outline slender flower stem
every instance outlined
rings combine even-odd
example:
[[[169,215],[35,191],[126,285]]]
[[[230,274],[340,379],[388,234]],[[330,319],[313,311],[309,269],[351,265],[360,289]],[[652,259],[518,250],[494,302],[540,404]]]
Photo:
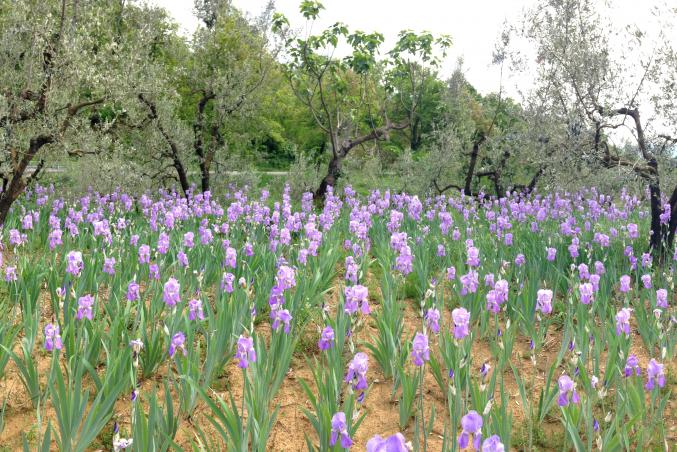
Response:
[[[243,380],[243,385],[242,402],[240,416],[244,418],[245,404],[246,396],[248,387],[247,368],[242,368]],[[244,423],[241,423],[243,429],[242,434],[243,440],[245,444],[249,441],[245,436],[247,430]],[[249,416],[247,417],[248,421],[249,421]]]
[[[425,365],[421,365],[419,372],[419,408],[421,423],[421,429],[423,433],[423,437],[424,445],[423,450],[426,451],[427,449],[427,435],[425,423],[424,406],[423,401],[424,391],[423,387],[424,377],[424,373]],[[417,446],[419,444],[417,440]]]

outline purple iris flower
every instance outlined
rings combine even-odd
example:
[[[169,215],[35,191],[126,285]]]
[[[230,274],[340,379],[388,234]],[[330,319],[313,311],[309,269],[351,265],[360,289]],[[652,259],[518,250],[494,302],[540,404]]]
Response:
[[[235,357],[239,360],[238,366],[243,369],[248,367],[250,362],[255,363],[257,358],[253,340],[251,337],[246,337],[241,335],[237,342],[237,349]]]
[[[469,329],[470,313],[466,309],[461,307],[462,308],[455,308],[452,312],[452,318],[454,325],[454,337],[457,339],[461,339],[469,335]]]
[[[331,420],[331,424],[332,428],[331,432],[330,445],[333,446],[335,445],[340,437],[340,443],[342,448],[346,449],[352,446],[353,442],[349,435],[346,421],[346,417],[344,412],[338,412],[334,414]]]
[[[63,348],[63,343],[60,334],[59,326],[48,322],[44,329],[45,338],[45,342],[44,346],[47,351],[60,350]]]
[[[138,283],[135,282],[137,281],[131,281],[128,285],[127,291],[127,295],[126,296],[128,301],[135,301],[139,299],[140,297],[140,292]]]
[[[77,251],[72,251],[67,254],[66,258],[67,266],[66,271],[71,274],[75,276],[79,276],[82,271],[84,267],[83,259],[82,257],[82,253]]]
[[[649,363],[647,369],[647,381],[645,387],[648,390],[654,390],[656,382],[660,388],[664,387],[665,383],[664,365],[658,362],[652,358]]]
[[[623,332],[626,336],[630,336],[630,325],[629,321],[631,316],[632,308],[623,308],[615,315],[616,325],[616,334],[620,336]]]
[[[482,418],[476,411],[472,410],[462,417],[461,421],[462,431],[458,438],[458,443],[460,448],[463,449],[467,448],[470,442],[471,434],[473,438],[473,447],[478,451],[480,448],[482,437],[481,430],[483,423]]]
[[[413,341],[411,354],[414,364],[419,367],[424,365],[426,361],[430,361],[430,354],[428,342],[428,337],[423,333],[417,332]]]
[[[180,302],[180,284],[176,279],[172,277],[164,284],[163,293],[163,300],[168,306],[172,307]]]
[[[550,248],[550,247],[546,249],[546,257],[548,261],[552,262],[556,259],[556,255],[557,251],[555,248]]]
[[[573,380],[566,375],[561,375],[558,380],[559,395],[558,400],[558,405],[562,407],[566,407],[571,403],[578,404],[580,400],[575,388],[575,384]]]
[[[189,314],[189,320],[195,320],[197,319],[202,320],[205,318],[204,315],[202,301],[198,298],[192,299],[188,302]]]
[[[579,286],[580,301],[584,304],[589,304],[593,301],[594,297],[594,292],[593,287],[591,283],[581,283]]]
[[[368,387],[366,376],[368,368],[368,355],[362,352],[357,352],[349,364],[347,373],[344,381],[351,384],[354,390],[358,390],[362,391]]]
[[[633,373],[638,376],[641,374],[641,371],[637,357],[633,354],[630,354],[626,360],[626,364],[624,368],[624,375],[626,378],[632,376]]]
[[[319,349],[322,351],[328,350],[334,346],[335,334],[331,326],[327,326],[323,329],[318,345]]]
[[[350,315],[354,314],[358,308],[358,304],[361,305],[361,310],[363,314],[368,315],[370,312],[368,301],[368,288],[361,285],[354,285],[356,286],[345,287],[344,291],[345,297],[345,303],[344,308],[346,313]]]
[[[484,440],[483,444],[482,442],[481,452],[505,452],[505,447],[503,443],[502,443],[498,435],[492,435],[492,436]]]
[[[386,438],[382,438],[380,435],[376,435],[369,440],[366,445],[366,452],[409,452],[410,450],[407,445],[405,437],[400,433],[398,432]]]
[[[622,275],[620,279],[620,290],[622,293],[626,293],[630,291],[631,289],[631,280],[630,276],[626,275]]]
[[[84,317],[92,321],[93,315],[93,310],[92,308],[94,303],[94,299],[92,295],[87,294],[79,298],[78,301],[77,319],[81,321]]]
[[[113,257],[109,258],[107,257],[104,259],[103,272],[108,274],[110,275],[114,275],[115,273],[115,269],[116,259]]]
[[[425,319],[427,327],[431,329],[435,334],[439,333],[440,328],[439,324],[440,316],[440,311],[433,307],[428,310],[425,315]]]
[[[184,333],[179,331],[172,336],[169,348],[169,357],[173,357],[177,350],[180,349],[183,353],[184,357],[187,354],[185,345],[186,337]]]
[[[552,304],[553,294],[552,290],[546,289],[539,289],[537,293],[537,302],[536,309],[546,315],[552,313]]]
[[[273,318],[273,322],[271,326],[273,330],[277,331],[280,327],[280,326],[284,325],[284,333],[288,334],[290,330],[290,323],[292,319],[291,315],[287,309],[279,309],[274,311]]]
[[[668,308],[668,293],[666,289],[660,289],[656,290],[656,305],[661,308]]]
[[[146,264],[150,263],[150,249],[149,245],[144,244],[139,247],[138,252],[138,260],[140,264]]]

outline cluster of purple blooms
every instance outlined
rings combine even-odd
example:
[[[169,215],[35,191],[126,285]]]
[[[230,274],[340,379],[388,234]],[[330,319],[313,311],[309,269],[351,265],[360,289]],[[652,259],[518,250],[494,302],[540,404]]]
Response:
[[[283,325],[285,334],[290,332],[292,316],[288,310],[283,308],[285,301],[284,295],[285,291],[296,286],[295,269],[283,264],[278,269],[276,277],[276,283],[271,290],[269,299],[269,303],[271,310],[270,315],[272,322],[272,329],[276,331]]]
[[[283,324],[285,334],[288,334],[291,327],[291,323],[292,317],[288,310],[283,308],[285,301],[284,295],[286,290],[296,286],[296,273],[293,268],[283,264],[278,268],[275,280],[275,284],[271,290],[268,302],[270,306],[270,317],[272,321],[272,327],[276,332]]]
[[[335,339],[335,335],[334,331],[331,326],[327,326],[322,330],[320,338],[318,342],[318,347],[321,351],[325,351],[333,347]]]
[[[665,380],[664,364],[660,363],[653,358],[652,357],[647,366],[647,378],[645,388],[649,391],[653,390],[657,384],[660,388],[665,386],[666,378]],[[628,356],[623,372],[625,377],[640,376],[641,374],[641,369],[638,358],[633,354]]]
[[[465,308],[459,307],[461,308],[455,308],[452,312],[452,319],[454,326],[453,333],[455,339],[459,340],[464,338],[469,335],[469,330],[470,314]]]
[[[368,301],[368,288],[361,285],[355,285],[353,286],[349,286],[344,288],[345,302],[344,309],[347,314],[352,315],[356,313],[359,307],[363,315],[367,315],[370,313],[370,309]]]
[[[60,335],[60,331],[59,326],[49,323],[44,327],[45,343],[45,348],[47,351],[60,350],[63,348],[63,343]]]
[[[157,202],[143,194],[137,204],[158,242],[142,233],[130,235],[131,257],[142,275],[149,274],[149,279],[159,281],[161,257],[170,253],[180,267],[174,277],[155,284],[162,288],[162,301],[173,310],[182,300],[181,278],[186,293],[189,286],[179,274],[198,261],[194,251],[209,246],[223,249],[221,289],[228,294],[234,291],[238,262],[254,255],[254,246],[248,242],[240,247],[225,237],[238,224],[262,224],[267,229],[270,250],[278,256],[297,253],[296,268],[280,258],[269,298],[272,330],[290,332],[293,318],[286,300],[297,286],[296,271],[306,265],[310,256],[317,256],[325,234],[339,217],[345,204],[350,210],[349,237],[343,245],[353,253],[345,258],[344,310],[350,315],[371,313],[368,288],[360,283],[360,265],[370,248],[370,232],[374,218],[381,215],[386,223],[394,256],[394,269],[406,277],[413,271],[419,247],[437,217],[443,243],[433,243],[438,258],[446,258],[446,279],[457,285],[457,272],[451,261],[459,266],[457,291],[462,297],[479,292],[481,277],[487,289],[485,310],[498,315],[509,301],[511,287],[516,294],[522,287],[513,283],[507,268],[525,273],[533,261],[524,254],[512,251],[499,272],[480,274],[492,257],[484,242],[473,241],[472,221],[483,216],[488,222],[488,230],[507,248],[514,248],[513,223],[526,223],[534,233],[543,230],[545,221],[555,221],[562,241],[559,245],[549,241],[544,255],[548,263],[572,258],[573,292],[582,304],[600,303],[600,282],[608,285],[604,263],[589,258],[595,248],[606,249],[623,241],[624,255],[630,270],[612,285],[627,298],[643,290],[655,291],[655,308],[668,309],[671,295],[651,273],[652,258],[648,253],[637,254],[634,249],[641,249],[639,225],[627,221],[640,200],[623,193],[619,204],[609,204],[605,196],[592,191],[585,196],[553,195],[480,200],[477,204],[460,199],[440,197],[421,200],[417,196],[372,192],[366,204],[348,187],[343,198],[329,190],[322,213],[313,214],[311,194],[303,195],[301,212],[292,211],[289,189],[285,190],[282,202],[270,207],[266,204],[267,192],[258,200],[249,200],[245,191],[229,194],[230,205],[225,209],[207,193],[193,196],[188,200],[166,193]],[[113,277],[123,264],[107,253],[130,224],[123,214],[133,209],[135,200],[124,194],[101,195],[90,193],[66,212],[63,200],[54,200],[48,220],[36,210],[19,214],[20,229],[9,229],[8,243],[16,248],[25,244],[42,221],[49,221],[48,243],[51,251],[63,246],[64,241],[89,232],[103,248],[103,259],[97,259],[86,249],[87,271],[102,261],[102,272]],[[505,449],[498,436],[482,439],[483,416],[473,410],[463,416],[458,446],[498,452]],[[428,332],[439,334],[442,314],[434,304],[424,312],[424,330],[415,334],[410,355],[414,366],[422,367],[431,359]],[[348,366],[345,380],[363,401],[367,383],[368,355],[357,352]],[[339,412],[332,417],[331,444],[348,448],[353,444],[345,413]],[[558,404],[563,407],[580,403],[574,375],[558,377]],[[403,435],[398,433],[386,438],[377,435],[367,443],[367,451],[409,450]],[[459,306],[450,313],[454,338],[459,341],[470,335],[470,311]],[[243,370],[257,361],[253,337],[241,336],[237,342],[236,359]],[[69,282],[81,280],[86,265],[81,251],[68,251],[64,260]],[[666,384],[664,365],[651,358],[646,368],[646,390],[651,391]],[[92,321],[97,315],[96,297],[85,293],[77,299],[76,319]],[[615,314],[615,334],[630,337],[633,309],[622,307]],[[54,321],[44,326],[45,349],[50,351],[63,349],[58,322]],[[176,329],[169,339],[169,356],[186,355],[189,337]],[[553,289],[538,289],[535,309],[543,315],[553,314]],[[189,321],[205,319],[203,301],[198,292],[186,305]],[[321,332],[317,347],[323,352],[335,346],[336,332],[328,324]],[[642,369],[636,355],[629,355],[622,373],[627,378],[641,376]],[[131,302],[142,300],[136,276],[127,285],[126,299]],[[172,232],[191,220],[198,224],[197,231],[185,231],[172,246]],[[447,236],[465,246],[455,262]],[[597,220],[603,218],[626,226],[598,230]],[[5,280],[18,281],[17,266],[5,265]],[[464,230],[455,227],[452,212],[462,215],[467,224]],[[418,223],[420,236],[401,229],[410,222]],[[130,345],[138,355],[144,343],[132,341]],[[664,213],[660,221],[669,222],[669,203]],[[42,203],[48,202],[48,195],[38,194]],[[482,379],[486,378],[488,366],[483,364]],[[583,222],[576,214],[586,208]]]
[[[408,236],[406,232],[394,232],[391,237],[391,241],[390,242],[391,248],[397,252],[397,256],[395,260],[395,269],[405,276],[413,271],[413,257],[410,246],[408,244]]]
[[[254,342],[252,338],[241,335],[237,342],[237,346],[236,357],[238,360],[238,367],[245,369],[249,366],[249,363],[254,363],[257,359],[256,351],[254,347]]]
[[[350,384],[353,390],[359,392],[358,401],[363,401],[364,397],[364,392],[368,387],[367,379],[368,363],[368,355],[362,352],[357,352],[348,366],[348,371],[345,377],[345,382]]]
[[[492,289],[487,293],[486,298],[487,302],[486,304],[487,310],[491,312],[496,314],[500,312],[501,305],[508,301],[508,297],[509,289],[507,280],[499,279],[501,280],[496,281]]]
[[[462,429],[458,439],[458,444],[461,449],[468,448],[472,437],[472,445],[475,450],[483,452],[505,452],[505,447],[498,435],[493,435],[487,438],[482,443],[482,434],[483,420],[481,414],[471,409],[467,414],[462,417],[461,422]]]

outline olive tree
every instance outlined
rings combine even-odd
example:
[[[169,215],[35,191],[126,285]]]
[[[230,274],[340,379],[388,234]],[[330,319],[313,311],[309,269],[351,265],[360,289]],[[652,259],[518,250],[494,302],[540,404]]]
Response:
[[[578,164],[595,165],[632,172],[648,186],[651,218],[650,246],[656,256],[664,255],[666,243],[671,246],[677,221],[677,187],[669,188],[673,194],[668,198],[662,196],[662,172],[666,171],[669,178],[674,170],[674,121],[674,97],[665,105],[666,96],[662,95],[661,83],[674,79],[675,70],[674,61],[670,57],[674,43],[670,41],[671,22],[675,22],[674,11],[667,8],[657,18],[672,16],[650,30],[619,26],[617,22],[612,21],[602,3],[592,0],[541,0],[525,17],[519,34],[536,49],[536,67],[528,66],[528,70],[538,76],[530,95],[545,109],[544,115],[554,119],[571,139],[570,146],[560,150]],[[625,138],[633,142],[630,149],[616,144]]]
[[[429,171],[423,171],[430,180],[435,192],[441,194],[449,190],[459,191],[468,196],[475,196],[480,192],[493,192],[498,197],[503,197],[507,191],[532,191],[544,171],[540,162],[532,158],[534,154],[530,149],[531,136],[527,121],[528,115],[517,102],[506,96],[501,83],[497,92],[481,95],[465,78],[461,61],[448,80],[443,98],[445,107],[438,121],[438,128],[433,135],[434,139],[431,148]]]
[[[145,72],[148,56],[153,50],[154,30],[167,24],[166,14],[162,10],[141,6],[126,5],[122,2],[113,5],[101,0],[76,1],[62,0],[47,0],[39,2],[23,0],[19,1],[0,1],[0,34],[3,44],[0,54],[0,176],[2,183],[0,198],[0,225],[4,221],[13,203],[31,183],[39,177],[44,167],[61,155],[71,157],[100,154],[128,146],[129,142],[118,133],[136,102],[135,89],[141,85],[150,83]]]
[[[180,45],[173,36],[163,38],[161,44],[166,54],[154,60],[152,71],[157,73],[156,83],[137,90],[138,103],[141,109],[137,115],[137,123],[143,123],[151,137],[156,137],[161,146],[153,145],[155,139],[148,140],[149,151],[142,156],[149,177],[161,181],[176,180],[186,196],[190,189],[190,174],[193,169],[199,174],[201,192],[210,191],[213,165],[222,164],[235,140],[234,124],[249,119],[264,94],[264,83],[275,64],[276,49],[269,39],[272,9],[270,3],[260,17],[252,19],[246,17],[227,0],[198,0],[195,5],[201,22],[191,39],[190,46]],[[138,130],[139,139],[143,138],[142,131]]]

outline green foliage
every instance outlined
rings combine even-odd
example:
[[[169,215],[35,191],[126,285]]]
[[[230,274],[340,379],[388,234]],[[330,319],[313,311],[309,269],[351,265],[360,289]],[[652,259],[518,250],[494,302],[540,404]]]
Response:
[[[127,384],[125,380],[116,379],[117,374],[114,368],[106,374],[105,386],[108,390],[99,390],[94,399],[90,401],[89,391],[82,391],[82,384],[86,366],[84,359],[69,359],[67,375],[65,379],[55,359],[53,363],[51,379],[55,382],[51,392],[58,427],[56,440],[60,450],[69,451],[84,451],[91,444],[113,414],[113,406],[118,396]],[[118,366],[123,364],[119,361]]]
[[[590,0],[543,1],[526,15],[520,35],[538,48],[538,67],[521,68],[536,76],[537,85],[518,102],[505,96],[502,80],[494,93],[481,93],[466,80],[461,63],[448,80],[439,71],[453,40],[447,36],[402,29],[391,49],[384,49],[384,37],[378,30],[358,31],[339,21],[305,36],[296,34],[288,19],[268,5],[258,17],[249,17],[227,0],[197,0],[194,5],[200,23],[191,37],[182,36],[166,10],[136,2],[79,2],[4,0],[0,2],[0,36],[4,44],[0,59],[0,178],[3,182],[2,210],[39,176],[70,184],[77,193],[90,187],[107,192],[119,184],[139,192],[159,186],[219,190],[229,183],[252,184],[257,177],[238,177],[244,170],[284,170],[310,162],[317,169],[303,181],[304,190],[315,189],[332,162],[336,168],[329,183],[336,184],[339,176],[362,189],[374,188],[373,175],[358,168],[378,169],[394,188],[424,193],[463,189],[472,194],[483,192],[498,195],[538,183],[567,187],[592,181],[602,188],[618,188],[648,175],[645,164],[635,165],[639,143],[612,143],[613,131],[620,127],[612,108],[624,105],[653,105],[658,119],[646,118],[646,149],[654,153],[664,186],[675,186],[674,133],[653,126],[672,125],[677,114],[670,95],[675,90],[675,46],[667,38],[670,27],[651,39],[647,31],[630,29],[627,48],[615,49],[612,38],[619,27],[608,20],[606,8],[596,9]],[[504,75],[513,63],[525,63],[511,41],[518,27],[505,28],[492,59]],[[326,7],[317,0],[299,1],[300,16],[310,22],[317,21]],[[626,60],[638,62],[647,75],[636,83],[623,69]],[[599,169],[612,165],[623,169],[600,179]],[[360,152],[358,159],[342,168],[343,158]],[[42,166],[58,168],[48,176]],[[616,153],[605,160],[604,148]],[[31,142],[40,144],[30,154]],[[27,166],[18,165],[25,155]]]

